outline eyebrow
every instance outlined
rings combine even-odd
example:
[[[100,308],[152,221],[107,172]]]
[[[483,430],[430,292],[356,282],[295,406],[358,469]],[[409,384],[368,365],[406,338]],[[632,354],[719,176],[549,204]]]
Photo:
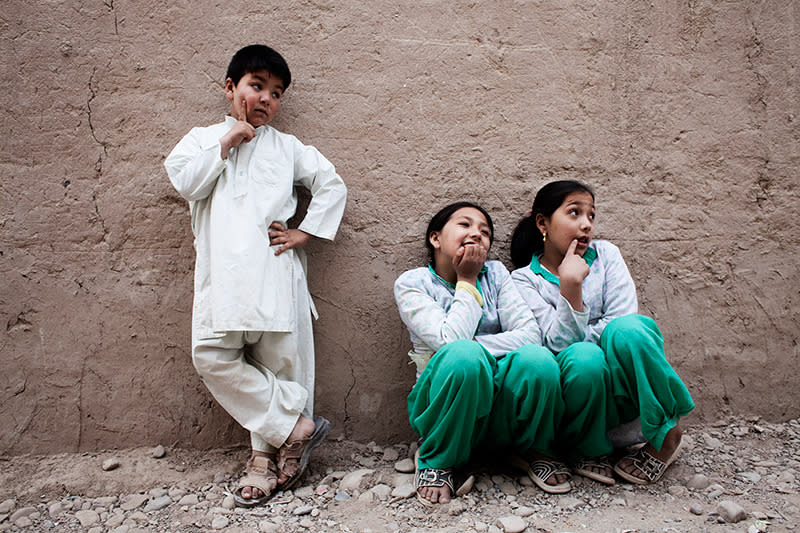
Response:
[[[474,222],[478,222],[479,225],[484,227],[489,228],[489,226],[487,222],[478,220],[478,219],[471,217],[467,215],[459,215],[458,219],[465,219],[471,222],[476,221]]]
[[[578,201],[574,201],[567,204],[567,207],[574,206],[579,206],[586,205],[594,209],[595,207],[594,203],[590,203]]]
[[[268,82],[268,78],[255,73],[252,73],[252,78],[263,83],[267,83]],[[282,92],[284,89],[283,84],[277,83],[276,88],[281,90]]]

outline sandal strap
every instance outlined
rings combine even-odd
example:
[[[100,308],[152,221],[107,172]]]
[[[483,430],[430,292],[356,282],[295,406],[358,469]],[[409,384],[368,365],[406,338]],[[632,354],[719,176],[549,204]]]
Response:
[[[635,453],[628,457],[632,460],[632,464],[642,472],[651,483],[660,479],[666,469],[667,464],[653,456],[642,448]]]
[[[267,495],[274,490],[277,484],[277,467],[274,461],[269,457],[256,456],[249,459],[245,467],[244,474],[238,484],[238,491],[245,487],[256,487]]]
[[[439,488],[446,486],[449,488],[451,495],[455,495],[455,490],[452,477],[452,469],[423,468],[423,469],[418,470],[415,476],[415,485],[417,489],[430,487]]]
[[[539,459],[532,462],[530,464],[531,469],[536,476],[546,482],[553,474],[563,474],[571,477],[571,471],[562,463],[557,461],[543,460]]]
[[[611,469],[613,468],[611,464],[608,459],[608,456],[603,456],[599,457],[595,457],[591,458],[585,457],[579,460],[573,467],[578,470],[583,469],[587,469],[587,467],[595,467]]]

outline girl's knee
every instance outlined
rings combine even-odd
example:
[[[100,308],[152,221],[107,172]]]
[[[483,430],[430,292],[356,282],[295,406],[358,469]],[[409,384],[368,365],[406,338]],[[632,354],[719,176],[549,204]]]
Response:
[[[443,372],[452,376],[461,376],[462,379],[468,379],[479,375],[487,369],[489,364],[487,359],[488,355],[486,351],[478,342],[469,340],[459,340],[449,343],[438,351],[434,356],[437,360],[435,363],[435,371],[438,373]]]
[[[599,346],[593,343],[587,342],[580,342],[572,345],[558,355],[559,365],[563,376],[568,379],[579,379],[584,382],[590,382],[596,379],[604,379],[609,372],[609,369],[605,354]]]
[[[633,314],[614,318],[604,329],[602,336],[620,334],[626,337],[635,336],[649,336],[656,335],[661,338],[661,333],[657,325],[653,319],[649,317],[637,314]]]
[[[560,371],[559,366],[552,352],[546,348],[541,346],[531,344],[522,347],[515,352],[515,357],[511,372],[521,376],[532,376],[542,383],[560,383]]]

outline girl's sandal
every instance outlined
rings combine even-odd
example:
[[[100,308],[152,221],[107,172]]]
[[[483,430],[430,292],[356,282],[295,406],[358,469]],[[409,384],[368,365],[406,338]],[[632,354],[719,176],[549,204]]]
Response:
[[[681,450],[683,444],[681,441],[668,459],[662,461],[645,450],[645,446],[643,446],[633,453],[626,455],[615,464],[614,471],[622,478],[631,483],[644,485],[654,483],[660,480],[663,476],[666,470],[677,458]],[[619,464],[626,459],[630,460],[632,465],[641,473],[641,477],[625,471]]]
[[[440,488],[447,486],[450,492],[451,498],[462,496],[470,492],[474,485],[475,479],[474,475],[469,475],[464,482],[459,485],[458,489],[455,489],[452,469],[418,468],[419,456],[419,450],[415,454],[415,481],[416,495],[419,502],[428,507],[433,507],[435,504],[421,495],[419,491],[422,488]]]
[[[572,487],[569,479],[561,483],[554,485],[548,484],[547,481],[551,476],[562,474],[570,478],[572,477],[570,470],[561,462],[551,459],[544,459],[540,458],[529,461],[519,456],[513,456],[511,459],[512,464],[518,468],[527,472],[528,476],[539,488],[548,493],[555,494],[563,494],[569,492]]]
[[[275,463],[272,458],[263,456],[253,456],[248,461],[245,468],[243,477],[239,480],[237,488],[233,493],[235,504],[240,507],[248,508],[260,505],[266,502],[271,496],[277,485],[277,468]],[[256,488],[261,491],[262,496],[257,498],[244,498],[241,491],[246,487]]]
[[[613,472],[613,469],[606,456],[592,458],[583,458],[576,463],[573,467],[573,472],[582,476],[604,484],[611,485],[615,485],[615,480],[612,476],[608,476],[594,469]]]

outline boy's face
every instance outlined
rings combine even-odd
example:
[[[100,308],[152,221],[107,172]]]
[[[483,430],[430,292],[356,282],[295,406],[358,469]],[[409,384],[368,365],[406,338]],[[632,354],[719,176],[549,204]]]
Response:
[[[239,118],[243,109],[246,113],[247,122],[256,127],[268,124],[275,116],[280,106],[280,100],[284,91],[284,85],[280,78],[271,74],[265,70],[250,73],[246,73],[235,86],[231,79],[227,78],[225,82],[226,97],[231,101],[231,116]]]

